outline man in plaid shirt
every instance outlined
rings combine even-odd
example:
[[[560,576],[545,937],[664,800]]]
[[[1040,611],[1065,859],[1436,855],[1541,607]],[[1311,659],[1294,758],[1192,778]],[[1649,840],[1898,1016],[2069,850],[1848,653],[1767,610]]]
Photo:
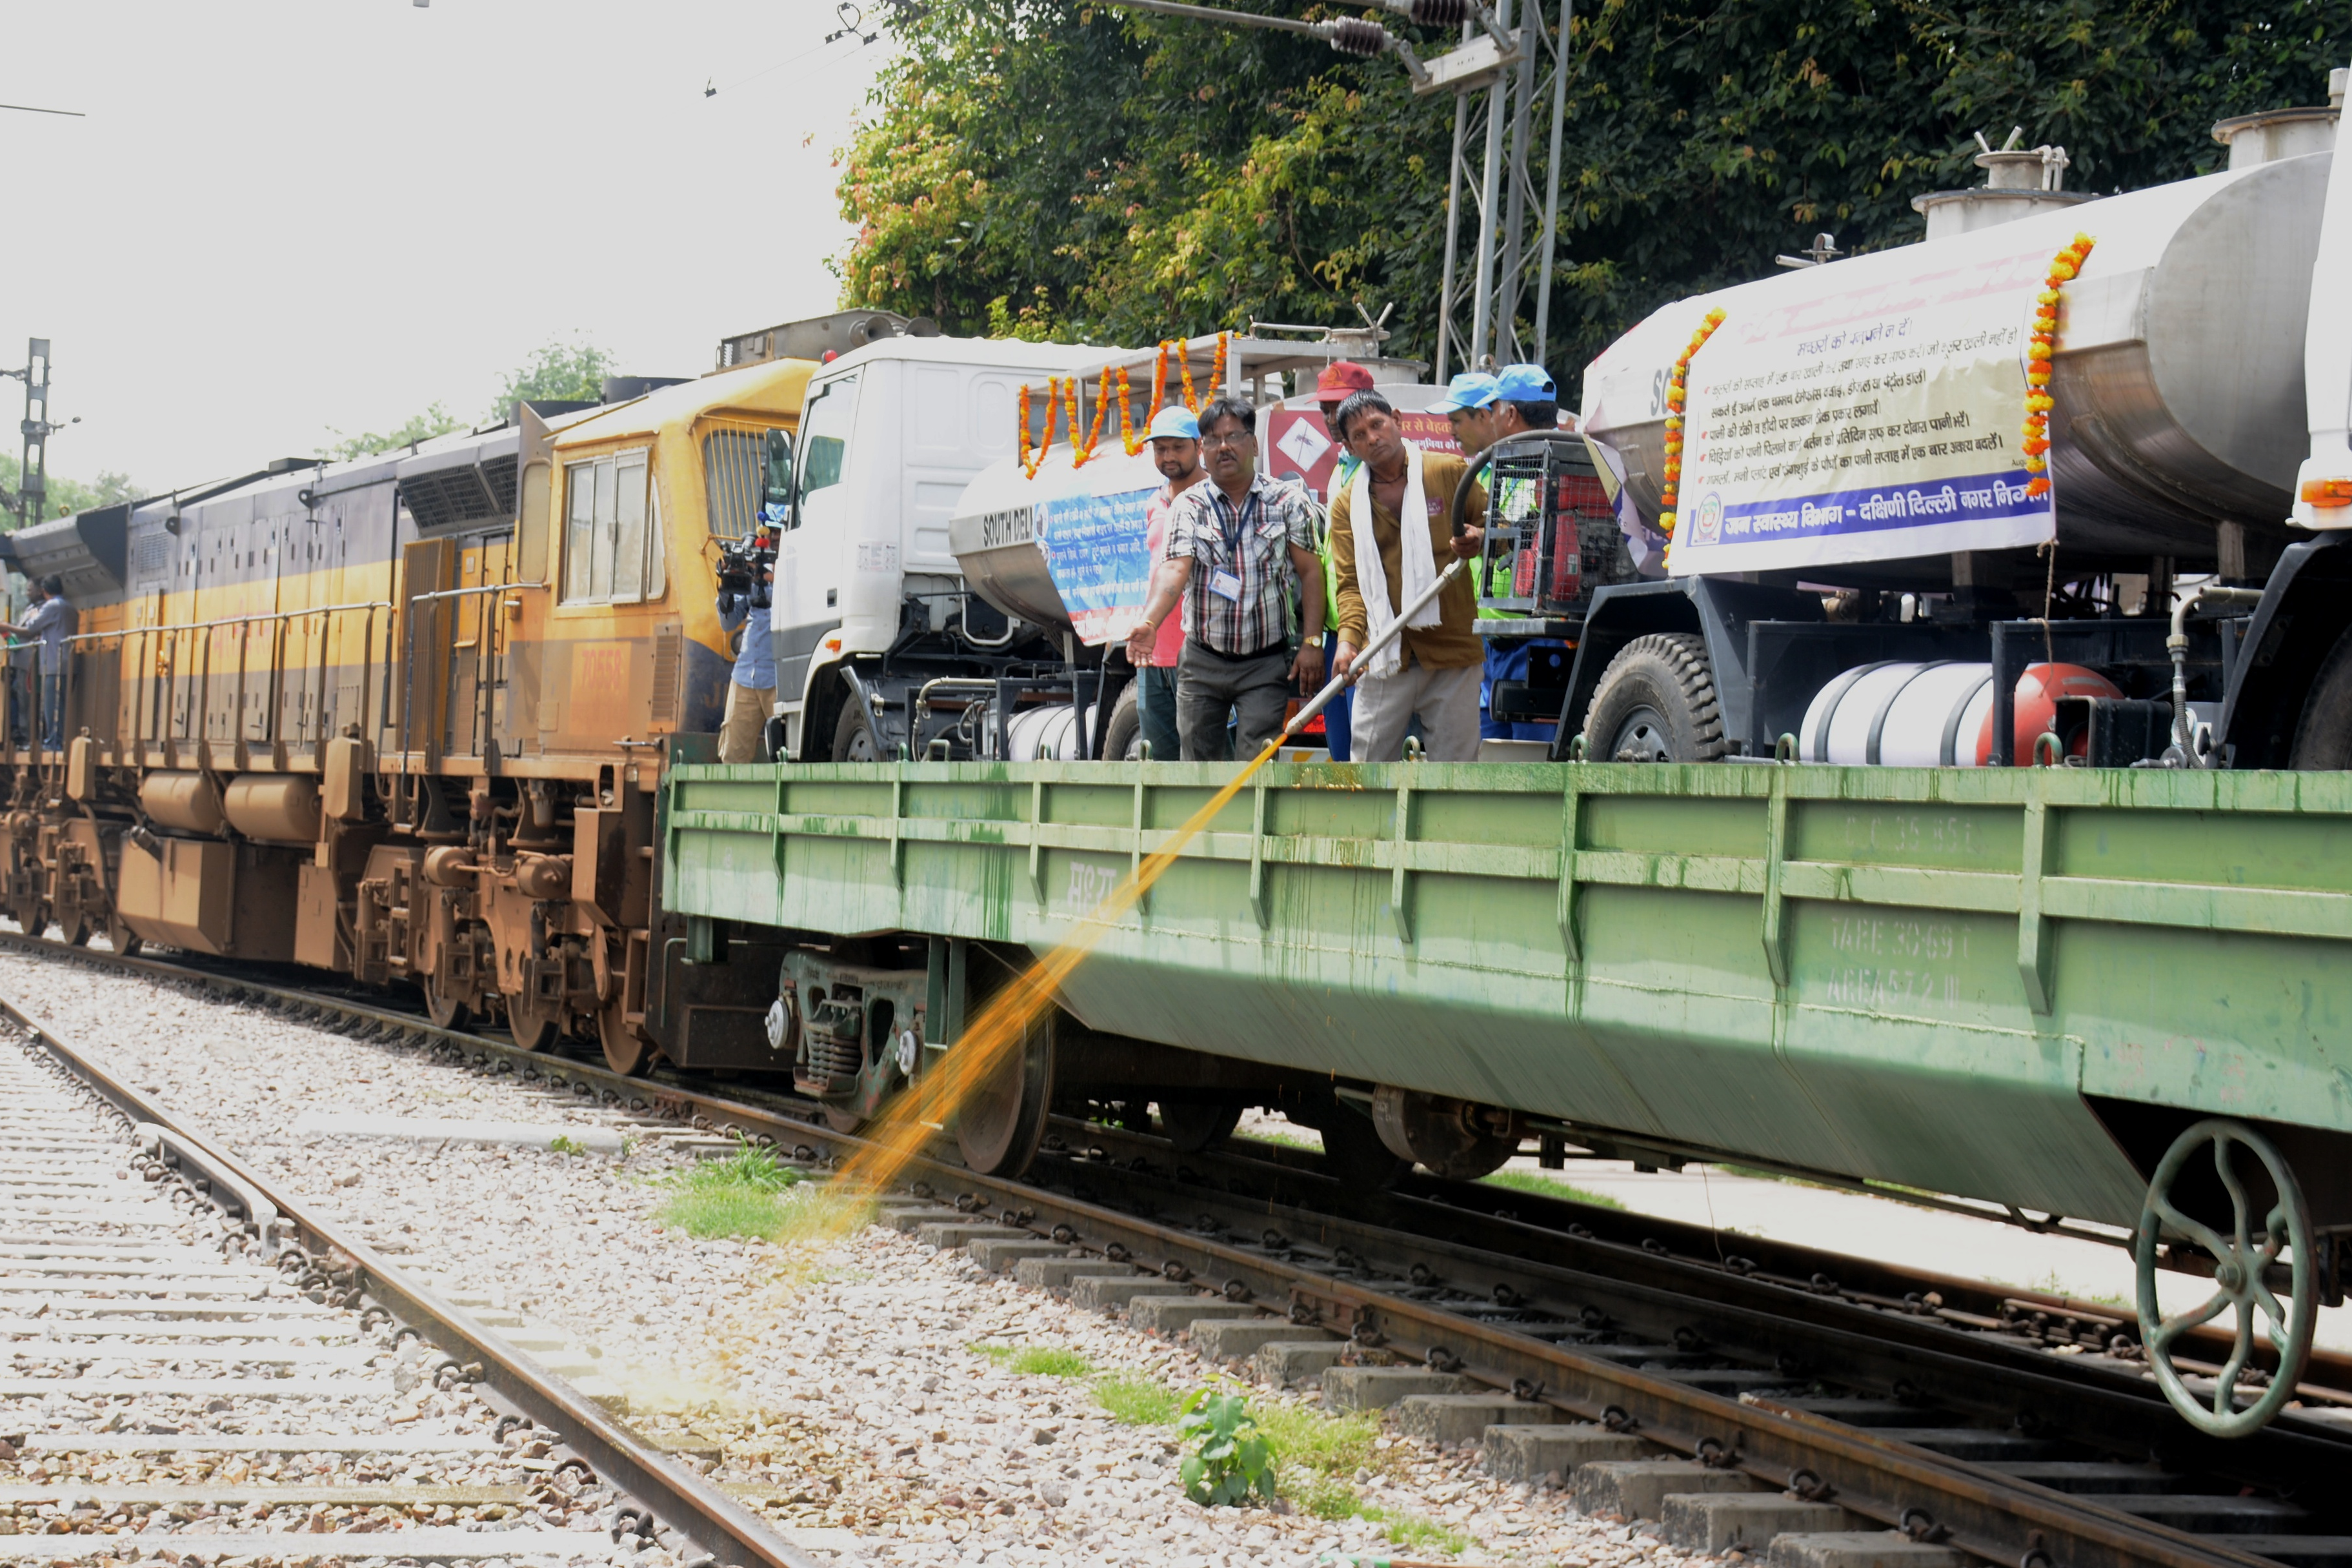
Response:
[[[1319,639],[1307,637],[1295,652],[1290,598],[1295,590],[1301,599],[1300,625],[1321,627],[1323,583],[1312,512],[1301,489],[1272,483],[1258,471],[1255,411],[1245,400],[1229,396],[1212,401],[1200,411],[1201,454],[1210,482],[1191,487],[1171,506],[1163,558],[1168,569],[1157,575],[1145,613],[1130,635],[1130,656],[1150,647],[1158,626],[1182,596],[1184,643],[1178,671],[1178,721],[1184,762],[1228,760],[1234,753],[1227,733],[1228,715],[1236,715],[1241,754],[1254,757],[1282,731],[1292,679],[1309,693],[1324,679]]]

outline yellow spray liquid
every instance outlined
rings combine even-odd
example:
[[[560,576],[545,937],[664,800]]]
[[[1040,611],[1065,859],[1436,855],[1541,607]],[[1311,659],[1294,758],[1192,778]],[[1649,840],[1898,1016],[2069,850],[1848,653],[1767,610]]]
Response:
[[[1053,1006],[1060,985],[1177,858],[1182,850],[1277,752],[1285,736],[1276,738],[1073,929],[1065,940],[988,1000],[936,1066],[860,1134],[867,1142],[841,1170],[841,1186],[850,1190],[880,1191],[894,1183],[908,1163],[923,1154],[931,1137],[968,1098],[1002,1068]],[[865,1222],[854,1205],[839,1206],[844,1234]]]

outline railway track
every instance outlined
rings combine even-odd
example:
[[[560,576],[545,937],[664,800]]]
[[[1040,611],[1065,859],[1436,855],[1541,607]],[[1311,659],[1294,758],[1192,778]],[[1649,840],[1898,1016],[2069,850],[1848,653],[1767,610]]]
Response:
[[[2200,1438],[2176,1420],[2126,1357],[2109,1353],[2115,1315],[2059,1298],[2024,1296],[1741,1237],[1742,1258],[1716,1251],[1714,1234],[1486,1188],[1418,1180],[1395,1194],[1351,1194],[1279,1155],[1179,1154],[1155,1139],[1065,1122],[1024,1184],[980,1178],[945,1161],[922,1162],[885,1217],[950,1245],[983,1241],[990,1258],[1154,1323],[1294,1347],[1265,1356],[1273,1365],[1342,1367],[1326,1393],[1342,1403],[1396,1405],[1402,1424],[1435,1437],[1482,1436],[1486,1424],[1549,1430],[1509,1439],[1523,1452],[1611,1457],[1576,1478],[1580,1501],[1668,1515],[1686,1544],[1712,1548],[1875,1528],[1921,1568],[1973,1560],[2063,1568],[2352,1561],[2341,1478],[2352,1464],[2352,1430],[2326,1417],[2352,1380],[2339,1357],[2316,1362],[2309,1382],[2314,1410],[2235,1444]],[[205,982],[360,1036],[426,1041],[492,1073],[512,1072],[772,1142],[820,1171],[859,1145],[777,1102],[635,1079],[433,1026],[375,1004],[318,996],[241,975],[82,952],[82,960]]]
[[[13,1535],[0,1557],[21,1563],[179,1560],[634,1563],[656,1542],[677,1562],[753,1568],[812,1568],[749,1512],[324,1218],[305,1211],[11,1001],[0,1002],[0,1310],[11,1357],[0,1396],[0,1519]]]

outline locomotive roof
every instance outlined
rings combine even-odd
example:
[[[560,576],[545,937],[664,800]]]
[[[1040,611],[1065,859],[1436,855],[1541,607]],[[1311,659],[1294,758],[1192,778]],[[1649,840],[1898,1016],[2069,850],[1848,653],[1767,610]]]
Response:
[[[556,426],[559,447],[653,435],[662,429],[688,424],[706,415],[729,412],[796,419],[806,384],[821,366],[809,360],[784,359],[759,362],[647,391],[636,398],[580,413]]]

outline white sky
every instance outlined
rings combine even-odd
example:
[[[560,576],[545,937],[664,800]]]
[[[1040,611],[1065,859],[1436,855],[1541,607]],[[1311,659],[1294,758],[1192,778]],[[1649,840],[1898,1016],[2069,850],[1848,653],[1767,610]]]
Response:
[[[0,365],[20,365],[27,336],[50,337],[56,363],[51,417],[84,420],[49,441],[49,472],[81,480],[121,468],[156,490],[316,448],[331,431],[384,430],[440,399],[461,419],[481,418],[505,374],[549,339],[585,333],[635,374],[695,375],[709,367],[719,337],[835,309],[839,281],[824,266],[846,248],[832,163],[890,45],[820,44],[838,24],[831,0],[433,0],[71,1],[0,0],[0,101],[83,110],[87,120],[0,112],[9,216],[0,233]],[[20,387],[0,381],[0,448],[15,452]]]

